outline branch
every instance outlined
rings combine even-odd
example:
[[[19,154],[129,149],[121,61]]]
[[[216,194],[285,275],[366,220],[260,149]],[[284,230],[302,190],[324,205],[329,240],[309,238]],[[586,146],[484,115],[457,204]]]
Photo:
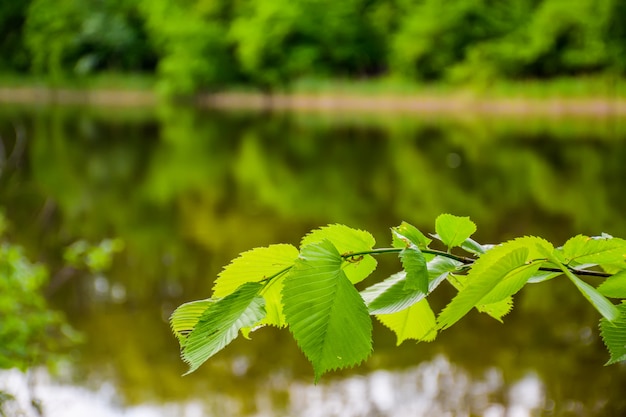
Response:
[[[389,253],[400,253],[404,248],[378,248],[367,251],[345,253],[340,256],[347,260],[356,257],[366,255],[375,255]],[[430,249],[419,249],[423,253],[432,254],[432,255],[445,257],[460,262],[465,266],[469,266],[475,262],[475,259],[456,255],[446,252]],[[565,265],[571,272],[577,275],[586,276],[602,277],[605,278],[610,277],[614,274],[599,271],[585,270],[581,270]],[[557,272],[561,273],[563,272],[560,268],[540,267],[538,270],[548,272]]]

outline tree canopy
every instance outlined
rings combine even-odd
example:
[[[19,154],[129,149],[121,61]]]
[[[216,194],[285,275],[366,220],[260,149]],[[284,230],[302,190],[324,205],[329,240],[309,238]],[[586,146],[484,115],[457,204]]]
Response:
[[[603,73],[623,74],[625,69],[626,31],[622,23],[626,17],[626,7],[621,0],[501,0],[351,0],[339,2],[324,0],[127,0],[80,1],[76,0],[25,0],[18,2],[4,2],[0,7],[0,72],[29,72],[46,76],[53,80],[81,77],[100,72],[156,73],[160,90],[169,94],[185,94],[237,84],[246,84],[264,88],[287,86],[294,80],[307,77],[357,78],[390,75],[425,81],[470,82],[498,77],[520,79]]]

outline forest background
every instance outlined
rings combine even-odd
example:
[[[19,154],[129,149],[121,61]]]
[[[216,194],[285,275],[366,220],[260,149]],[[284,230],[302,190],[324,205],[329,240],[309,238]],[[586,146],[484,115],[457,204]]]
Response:
[[[105,79],[104,85],[151,89],[170,96],[230,90],[293,91],[304,86],[313,90],[329,80],[345,80],[388,90],[395,84],[397,91],[407,92],[407,85],[471,86],[487,89],[499,83],[558,82],[564,93],[585,84],[589,95],[620,94],[616,84],[626,73],[626,2],[618,0],[354,0],[22,0],[0,2],[0,84],[12,86],[25,83],[53,86],[92,86],[95,80]]]

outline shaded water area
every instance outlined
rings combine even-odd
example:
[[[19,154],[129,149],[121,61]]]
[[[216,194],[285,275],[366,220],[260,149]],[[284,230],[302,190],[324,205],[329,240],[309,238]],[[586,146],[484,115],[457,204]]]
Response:
[[[469,216],[479,225],[476,240],[489,244],[524,235],[539,235],[559,245],[575,234],[626,236],[626,120],[606,118],[502,118],[422,115],[232,112],[175,107],[128,109],[77,107],[0,107],[1,160],[0,201],[10,225],[7,237],[51,269],[49,300],[85,338],[51,374],[42,370],[0,372],[0,391],[12,392],[17,399],[4,402],[7,409],[39,400],[45,416],[415,416],[438,415],[531,416],[626,415],[626,366],[602,366],[609,358],[597,332],[598,314],[566,280],[558,279],[523,289],[503,324],[474,312],[430,343],[407,342],[396,348],[394,335],[375,322],[374,354],[359,367],[326,375],[314,386],[312,370],[287,331],[267,328],[254,332],[250,341],[240,338],[190,376],[180,377],[186,370],[166,321],[176,305],[209,296],[215,276],[238,252],[280,242],[296,244],[307,231],[333,222],[371,231],[381,247],[390,244],[389,228],[405,220],[430,233],[437,215],[443,212]],[[102,275],[68,270],[62,260],[63,249],[80,238],[95,243],[105,238],[120,238],[126,247]],[[400,264],[392,257],[382,259],[369,284],[397,271]],[[440,309],[454,293],[449,287],[434,295],[433,306]]]

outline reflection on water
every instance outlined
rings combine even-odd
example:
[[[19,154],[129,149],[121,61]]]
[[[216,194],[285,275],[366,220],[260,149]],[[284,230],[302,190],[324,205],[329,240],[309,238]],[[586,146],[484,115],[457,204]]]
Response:
[[[526,376],[507,389],[503,384],[502,376],[497,369],[488,369],[482,379],[474,379],[466,372],[449,363],[444,357],[440,356],[431,361],[423,363],[416,367],[399,372],[378,371],[363,377],[355,377],[318,387],[307,385],[298,385],[290,389],[290,414],[305,417],[346,416],[354,417],[361,416],[439,416],[452,415],[456,416],[472,414],[494,417],[502,416],[530,416],[544,404],[542,383],[533,375]]]
[[[38,405],[46,416],[58,417],[159,417],[163,416],[196,417],[240,416],[261,417],[349,417],[448,416],[481,415],[487,417],[530,417],[545,408],[544,385],[535,375],[529,374],[510,386],[505,386],[500,371],[494,368],[487,370],[482,378],[475,379],[464,370],[452,364],[442,355],[433,360],[401,371],[379,370],[363,376],[355,376],[317,385],[293,382],[278,373],[268,380],[266,386],[254,395],[256,412],[249,414],[242,410],[237,399],[207,391],[203,398],[185,402],[127,407],[122,406],[113,386],[106,382],[95,391],[55,381],[44,371],[33,371],[28,377],[16,371],[0,372],[0,390],[10,390],[16,398],[6,402],[5,409],[10,415],[36,416],[38,412],[33,403]]]
[[[72,377],[64,386],[36,375],[42,389],[37,395],[53,400],[75,397],[92,409],[88,415],[277,415],[277,410],[293,415],[395,415],[406,413],[517,416],[541,407],[548,416],[625,415],[625,366],[602,367],[608,356],[597,333],[598,315],[565,279],[527,288],[515,298],[515,308],[503,325],[474,313],[431,343],[395,345],[392,333],[375,324],[373,357],[360,367],[331,374],[317,388],[310,385],[313,372],[287,331],[266,328],[254,333],[252,341],[237,341],[187,378],[166,318],[182,302],[209,297],[214,277],[238,252],[274,243],[296,243],[309,229],[330,223],[343,223],[372,232],[381,246],[388,246],[389,228],[405,220],[433,233],[433,220],[442,212],[471,216],[478,225],[477,240],[488,244],[534,233],[558,244],[578,233],[626,236],[626,195],[622,189],[626,171],[626,124],[618,120],[512,120],[353,117],[344,115],[219,113],[180,108],[117,111],[94,108],[0,108],[0,202],[11,225],[7,237],[26,248],[29,257],[46,263],[52,269],[50,300],[66,313],[71,324],[85,335],[86,343],[71,353]],[[126,244],[109,271],[100,275],[61,274],[63,248],[79,239],[94,243],[118,237]],[[397,259],[381,259],[376,281],[398,271]],[[442,308],[453,292],[443,287],[441,296],[432,300],[434,308]]]

